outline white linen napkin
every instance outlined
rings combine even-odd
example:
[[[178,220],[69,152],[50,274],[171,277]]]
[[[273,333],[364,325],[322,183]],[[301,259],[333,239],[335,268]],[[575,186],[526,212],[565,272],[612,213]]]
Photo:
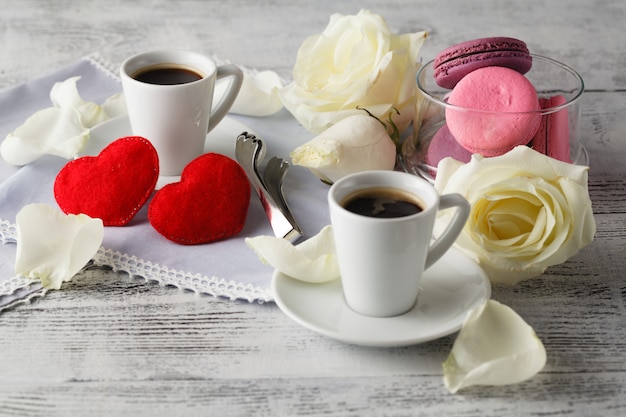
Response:
[[[178,245],[165,239],[152,228],[147,219],[147,203],[127,227],[106,227],[103,245],[94,258],[96,264],[103,265],[167,285],[172,285],[200,293],[229,298],[263,302],[273,300],[270,288],[272,268],[263,264],[243,240],[248,237],[273,234],[257,196],[253,193],[246,223],[243,230],[238,236],[219,242],[193,246]],[[0,159],[0,226],[0,263],[0,298],[12,294],[17,297],[28,291],[25,281],[22,287],[16,283],[14,270],[15,250],[10,231],[18,211],[27,203],[45,203],[58,208],[53,196],[52,186],[57,173],[67,161],[58,157],[46,156],[20,169],[10,166]],[[83,99],[100,103],[110,96],[122,90],[116,75],[90,56],[74,64],[32,81],[0,92],[0,140],[35,111],[50,106],[49,93],[53,84],[73,76],[82,76],[77,86]],[[284,184],[285,196],[306,237],[316,234],[329,222],[326,195],[328,188],[303,167],[292,166],[287,173]],[[277,155],[287,159],[290,151],[311,137],[287,111],[283,110],[270,117],[260,118],[229,115],[246,125],[267,143],[267,158]],[[237,136],[240,132],[233,132],[233,145]],[[6,283],[13,280],[12,286]]]

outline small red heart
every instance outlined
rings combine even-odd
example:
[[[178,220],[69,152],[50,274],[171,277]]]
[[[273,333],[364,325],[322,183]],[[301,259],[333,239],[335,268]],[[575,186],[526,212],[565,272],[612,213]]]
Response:
[[[180,182],[170,184],[165,186],[154,195],[148,210],[149,221],[158,232],[168,239],[178,243],[188,245],[206,243],[227,238],[240,232],[243,228],[246,219],[250,198],[250,185],[242,168],[233,160],[220,154],[208,153],[195,159],[186,166],[182,173]]]
[[[61,210],[67,214],[85,214],[93,218],[100,218],[105,226],[123,226],[131,220],[148,199],[154,190],[159,176],[159,166],[157,152],[149,141],[141,137],[125,137],[116,140],[102,150],[98,156],[86,156],[71,161],[64,166],[57,176],[54,185],[54,196]]]

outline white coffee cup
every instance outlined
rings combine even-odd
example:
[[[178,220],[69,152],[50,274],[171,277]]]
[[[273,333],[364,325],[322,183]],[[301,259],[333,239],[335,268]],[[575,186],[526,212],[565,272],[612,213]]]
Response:
[[[207,133],[221,121],[231,107],[239,92],[243,79],[243,72],[233,64],[218,66],[213,60],[195,52],[183,50],[160,50],[140,53],[125,60],[120,69],[122,84],[133,135],[145,137],[153,144],[157,151],[160,163],[160,175],[168,176],[179,175],[187,164],[203,153]],[[215,82],[226,77],[233,79],[221,100],[212,110]],[[164,81],[156,78],[159,74],[168,78]],[[141,77],[153,77],[153,79],[141,81]],[[190,81],[183,78],[190,77]],[[183,82],[174,84],[170,82]]]
[[[432,185],[418,176],[396,171],[366,171],[346,176],[334,183],[327,194],[345,301],[357,313],[377,317],[388,317],[402,314],[412,309],[416,303],[423,271],[429,267],[450,248],[462,230],[470,211],[470,204],[459,194],[439,195]],[[377,193],[398,192],[405,198],[420,206],[421,211],[400,217],[388,218],[371,217],[353,212],[345,208],[346,203],[358,196],[364,194],[366,190],[373,190]],[[456,211],[450,223],[441,235],[432,242],[432,233],[437,211],[455,207]]]

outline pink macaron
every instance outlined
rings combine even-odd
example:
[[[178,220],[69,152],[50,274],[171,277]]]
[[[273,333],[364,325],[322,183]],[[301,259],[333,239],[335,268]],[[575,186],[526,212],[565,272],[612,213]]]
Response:
[[[523,41],[508,37],[489,37],[463,42],[445,49],[437,55],[433,63],[435,81],[439,86],[451,89],[464,77],[471,72],[477,69],[490,66],[500,66],[510,68],[522,74],[528,72],[532,65],[532,58],[526,45]]]
[[[448,97],[448,103],[453,106],[447,106],[445,112],[446,122],[451,133],[462,146],[473,153],[479,153],[485,156],[496,156],[507,152],[516,146],[525,145],[533,138],[539,127],[541,119],[539,100],[534,86],[525,76],[510,68],[494,66],[481,68],[471,72],[460,80]]]
[[[447,125],[445,123],[435,134],[432,138],[429,144],[426,159],[427,164],[436,168],[441,160],[447,157],[451,157],[461,162],[468,163],[471,159],[472,153],[459,144],[451,133]]]
[[[564,108],[542,116],[540,126],[536,133],[530,142],[529,146],[541,153],[561,161],[571,163],[569,135],[569,123],[568,110]],[[543,110],[556,108],[566,103],[566,98],[560,94],[552,97],[539,99],[540,106]]]

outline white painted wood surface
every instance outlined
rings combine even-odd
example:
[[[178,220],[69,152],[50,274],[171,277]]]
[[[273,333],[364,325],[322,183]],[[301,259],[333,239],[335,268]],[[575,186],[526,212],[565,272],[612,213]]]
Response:
[[[427,59],[449,44],[476,37],[504,34],[525,39],[534,52],[563,60],[578,70],[586,81],[582,126],[583,138],[591,157],[590,190],[599,231],[593,244],[568,262],[550,269],[543,277],[511,287],[494,287],[493,298],[511,306],[533,326],[546,346],[549,360],[544,370],[530,381],[509,387],[471,389],[452,396],[443,387],[441,364],[451,348],[455,336],[408,348],[380,349],[349,346],[318,335],[291,322],[274,304],[258,305],[197,296],[103,271],[91,271],[38,301],[0,314],[0,416],[226,415],[262,415],[402,416],[407,415],[502,416],[511,415],[626,416],[626,171],[623,166],[626,155],[626,3],[620,0],[532,1],[479,1],[423,0],[315,2],[230,0],[226,1],[0,0],[0,88],[8,87],[73,62],[94,51],[116,65],[133,52],[164,46],[184,46],[253,68],[272,69],[288,79],[298,47],[305,37],[324,29],[332,12],[353,13],[365,7],[383,15],[398,33],[427,29],[432,34],[422,52]]]

